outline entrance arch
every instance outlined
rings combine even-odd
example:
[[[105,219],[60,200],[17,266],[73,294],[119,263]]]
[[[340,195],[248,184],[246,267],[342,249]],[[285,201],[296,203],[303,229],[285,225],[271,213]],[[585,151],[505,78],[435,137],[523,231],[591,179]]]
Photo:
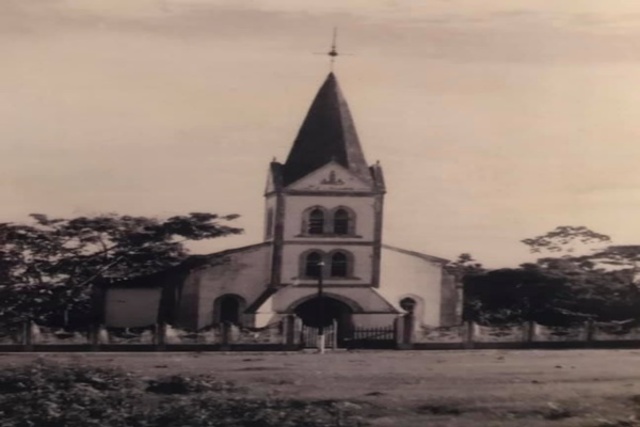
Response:
[[[229,323],[238,325],[242,325],[242,313],[244,312],[246,304],[244,298],[234,294],[228,294],[221,296],[214,301],[214,324]]]
[[[335,321],[337,325],[337,339],[339,343],[342,343],[351,336],[353,328],[352,317],[354,310],[346,303],[330,296],[323,296],[322,298],[316,297],[306,300],[297,305],[293,311],[302,321],[305,326],[316,328],[321,327],[328,327]]]

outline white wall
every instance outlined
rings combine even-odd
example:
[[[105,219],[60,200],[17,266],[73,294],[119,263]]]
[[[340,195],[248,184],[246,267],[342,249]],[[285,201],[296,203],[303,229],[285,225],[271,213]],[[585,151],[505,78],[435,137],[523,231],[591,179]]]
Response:
[[[379,292],[392,303],[399,307],[399,301],[405,297],[419,298],[421,304],[416,313],[417,319],[426,325],[436,326],[440,325],[442,269],[440,264],[411,255],[394,251],[383,247],[381,262],[381,279]]]
[[[232,253],[225,257],[225,261],[219,265],[208,267],[194,272],[198,285],[198,327],[203,327],[211,324],[213,320],[213,307],[215,299],[225,294],[235,294],[243,297],[249,306],[266,288],[270,281],[271,265],[271,246],[260,246],[255,248],[249,248],[240,252]]]
[[[398,314],[354,314],[352,317],[354,327],[371,328],[385,328],[393,326],[395,321],[400,315]]]

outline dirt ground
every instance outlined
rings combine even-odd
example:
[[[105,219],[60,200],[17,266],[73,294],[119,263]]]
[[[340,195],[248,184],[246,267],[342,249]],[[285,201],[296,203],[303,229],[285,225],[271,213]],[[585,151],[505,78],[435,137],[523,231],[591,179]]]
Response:
[[[382,427],[465,426],[595,426],[640,426],[633,417],[640,416],[640,350],[557,350],[488,351],[470,350],[464,351],[338,351],[322,355],[313,353],[69,353],[0,353],[0,365],[5,366],[26,363],[41,358],[51,361],[114,366],[148,377],[178,373],[193,374],[206,373],[230,380],[248,388],[251,394],[315,400],[335,399],[347,402],[365,418],[369,425]]]

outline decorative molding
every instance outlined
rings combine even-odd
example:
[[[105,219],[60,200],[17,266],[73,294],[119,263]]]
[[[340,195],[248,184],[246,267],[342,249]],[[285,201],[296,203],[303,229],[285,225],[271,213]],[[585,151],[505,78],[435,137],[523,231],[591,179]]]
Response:
[[[381,192],[373,191],[354,191],[350,192],[342,191],[319,191],[297,190],[283,190],[282,194],[289,196],[325,196],[348,197],[372,197],[382,193]]]
[[[344,185],[344,181],[341,179],[336,179],[336,174],[334,170],[330,171],[329,176],[321,181],[322,186],[323,185],[334,185],[339,186]]]
[[[282,242],[283,244],[292,245],[327,245],[350,246],[354,245],[357,246],[370,246],[376,243],[373,241],[339,241],[317,240],[287,240]],[[315,237],[321,237],[319,236],[312,236]]]

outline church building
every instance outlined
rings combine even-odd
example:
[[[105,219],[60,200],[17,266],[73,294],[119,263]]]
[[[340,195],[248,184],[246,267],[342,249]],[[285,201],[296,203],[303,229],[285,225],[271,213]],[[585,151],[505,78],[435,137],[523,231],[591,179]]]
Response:
[[[383,244],[383,211],[386,189],[381,164],[368,165],[351,114],[334,73],[330,73],[320,88],[303,122],[284,163],[273,161],[269,166],[265,192],[264,237],[261,243],[207,255],[192,256],[179,266],[146,277],[111,283],[104,290],[104,322],[110,327],[134,327],[151,325],[161,318],[177,327],[195,330],[226,322],[252,327],[261,327],[293,314],[311,327],[336,320],[339,328],[358,327],[387,327],[399,316],[411,311],[417,323],[430,326],[445,326],[459,323],[461,314],[461,292],[456,280],[443,269],[448,260]],[[322,298],[317,297],[320,284],[323,292]]]

